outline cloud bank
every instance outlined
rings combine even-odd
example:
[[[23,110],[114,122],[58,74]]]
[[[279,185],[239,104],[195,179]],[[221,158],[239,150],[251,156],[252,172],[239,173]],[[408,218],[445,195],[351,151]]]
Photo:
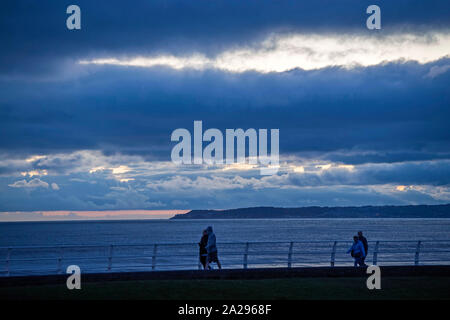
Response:
[[[3,3],[0,21],[0,212],[44,211],[165,210],[262,206],[425,204],[448,203],[450,198],[450,136],[448,128],[450,101],[448,86],[450,79],[450,5],[448,1],[381,1],[382,30],[371,31],[365,27],[366,9],[370,2],[355,0],[328,2],[211,0],[187,1],[138,1],[131,5],[122,1],[78,1],[82,14],[82,30],[70,31],[65,28],[66,4],[61,2],[20,0]],[[205,128],[280,128],[280,171],[275,175],[263,178],[255,166],[176,166],[170,160],[170,133],[177,128],[192,129],[194,120],[202,120]]]

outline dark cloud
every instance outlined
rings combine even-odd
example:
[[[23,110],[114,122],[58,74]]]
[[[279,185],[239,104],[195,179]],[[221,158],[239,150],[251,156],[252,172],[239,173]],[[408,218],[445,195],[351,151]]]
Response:
[[[412,161],[419,161],[443,159],[450,159],[450,153],[441,149],[433,148],[435,152],[416,150],[418,151],[408,151],[394,150],[386,152],[380,151],[365,152],[356,150],[352,152],[342,152],[320,153],[313,153],[307,154],[303,153],[302,156],[308,159],[317,159],[328,160],[334,162],[356,165],[366,163],[391,163],[405,161],[405,160]]]
[[[163,53],[186,54],[199,51],[211,56],[232,46],[252,45],[272,32],[340,33],[344,32],[359,33],[369,37],[375,35],[364,27],[367,16],[365,10],[373,1],[350,0],[340,1],[239,0],[153,1],[141,1],[103,0],[99,1],[79,0],[75,3],[80,6],[82,14],[82,28],[78,31],[69,31],[66,27],[66,8],[73,2],[63,1],[46,1],[21,0],[3,2],[0,14],[0,36],[2,49],[0,53],[0,69],[2,74],[27,76],[60,72],[61,66],[83,58],[98,56],[114,56]],[[376,1],[382,11],[382,32],[375,33],[376,35],[393,33],[406,30],[417,32],[432,30],[447,29],[450,25],[448,14],[450,7],[448,1],[387,1]]]
[[[331,68],[314,71],[295,70],[290,72],[262,74],[256,73],[230,74],[217,71],[177,71],[162,68],[88,67],[89,74],[67,80],[39,82],[3,81],[1,87],[0,148],[4,153],[23,154],[66,152],[82,149],[98,149],[110,154],[117,152],[143,155],[150,159],[169,160],[171,147],[170,133],[179,127],[193,130],[193,120],[203,120],[204,129],[214,127],[223,130],[227,128],[280,128],[280,153],[312,153],[326,158],[328,153],[335,152],[334,159],[343,150],[349,152],[340,160],[355,163],[370,162],[377,158],[387,162],[420,159],[447,159],[450,141],[447,120],[450,116],[448,86],[450,74],[446,73],[434,78],[424,77],[432,66],[448,63],[448,58],[437,63],[422,65],[415,63],[393,63],[379,66],[350,70]]]
[[[406,162],[391,164],[369,164],[355,167],[351,170],[344,168],[335,167],[321,172],[292,173],[287,176],[287,180],[289,184],[300,186],[321,186],[344,185],[353,186],[376,185],[392,184],[393,185],[416,185],[445,186],[449,184],[450,178],[450,161],[446,160],[440,161]]]

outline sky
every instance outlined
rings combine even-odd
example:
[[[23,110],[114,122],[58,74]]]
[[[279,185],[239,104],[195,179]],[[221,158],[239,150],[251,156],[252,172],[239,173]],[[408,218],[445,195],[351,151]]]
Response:
[[[325,1],[210,0],[110,1],[7,1],[0,13],[0,221],[57,218],[142,218],[163,217],[193,209],[220,209],[257,206],[336,206],[442,204],[450,202],[450,89],[450,3],[446,1],[376,1],[381,10],[381,30],[366,29],[367,8],[373,2],[357,0]],[[250,165],[176,165],[171,160],[171,133],[179,127],[193,131],[194,120],[202,120],[204,128],[280,129],[280,161],[277,174],[262,176],[258,167]],[[67,30],[66,7],[76,3],[81,9],[81,30]]]

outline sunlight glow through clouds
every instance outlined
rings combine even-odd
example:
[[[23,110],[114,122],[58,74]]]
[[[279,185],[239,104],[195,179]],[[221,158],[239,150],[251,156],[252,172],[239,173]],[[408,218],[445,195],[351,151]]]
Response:
[[[45,170],[34,170],[22,172],[21,173],[22,176],[27,176],[31,177],[36,176],[43,176],[48,175],[48,174],[47,170],[43,169]]]
[[[354,165],[350,165],[340,164],[342,165],[338,165],[337,168],[344,169],[351,171],[352,171],[356,168],[355,167]]]
[[[420,35],[410,34],[398,34],[376,37],[371,37],[356,35],[323,35],[315,34],[305,35],[301,34],[279,35],[272,35],[257,46],[240,48],[223,52],[212,59],[200,53],[189,56],[179,57],[171,55],[150,56],[146,57],[142,56],[125,59],[111,57],[80,61],[79,64],[96,64],[143,67],[165,66],[178,70],[186,68],[197,70],[216,69],[238,73],[249,71],[255,71],[263,73],[272,72],[282,72],[298,68],[306,70],[311,70],[336,66],[347,68],[358,66],[370,66],[393,61],[416,61],[420,63],[426,63],[437,60],[450,54],[450,32]]]
[[[331,168],[332,166],[332,164],[327,164],[325,165],[316,165],[316,169],[317,168],[321,170],[327,170]]]
[[[125,165],[119,165],[121,166],[114,168],[110,168],[112,169],[112,173],[115,174],[119,175],[120,174],[126,173],[132,170],[127,166]]]
[[[225,164],[222,170],[224,171],[237,170],[251,170],[257,168],[258,168],[258,166],[253,164],[241,163],[235,163],[233,164]]]
[[[409,185],[399,185],[395,188],[396,190],[397,191],[404,192],[412,190],[421,190],[423,189],[419,186]]]
[[[305,171],[304,167],[302,166],[292,166],[294,172],[299,173],[304,173]]]
[[[41,155],[34,155],[36,156],[32,156],[26,159],[25,161],[31,163],[29,162],[34,162],[41,159],[45,158],[45,156]]]
[[[94,173],[100,171],[106,170],[106,168],[102,166],[98,166],[100,167],[95,167],[89,170],[89,173]]]

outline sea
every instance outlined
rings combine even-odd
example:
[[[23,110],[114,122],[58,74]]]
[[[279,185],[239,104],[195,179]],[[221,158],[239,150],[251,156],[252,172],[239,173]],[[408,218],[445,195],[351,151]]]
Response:
[[[207,226],[212,226],[216,235],[219,257],[224,268],[242,268],[304,266],[347,265],[353,265],[353,260],[347,252],[352,243],[352,238],[360,230],[369,241],[369,250],[366,262],[382,265],[450,264],[450,219],[256,219],[192,220],[124,220],[100,221],[10,222],[0,223],[0,276],[17,275],[64,273],[69,265],[78,265],[83,272],[106,272],[199,269],[198,245],[202,232]]]

